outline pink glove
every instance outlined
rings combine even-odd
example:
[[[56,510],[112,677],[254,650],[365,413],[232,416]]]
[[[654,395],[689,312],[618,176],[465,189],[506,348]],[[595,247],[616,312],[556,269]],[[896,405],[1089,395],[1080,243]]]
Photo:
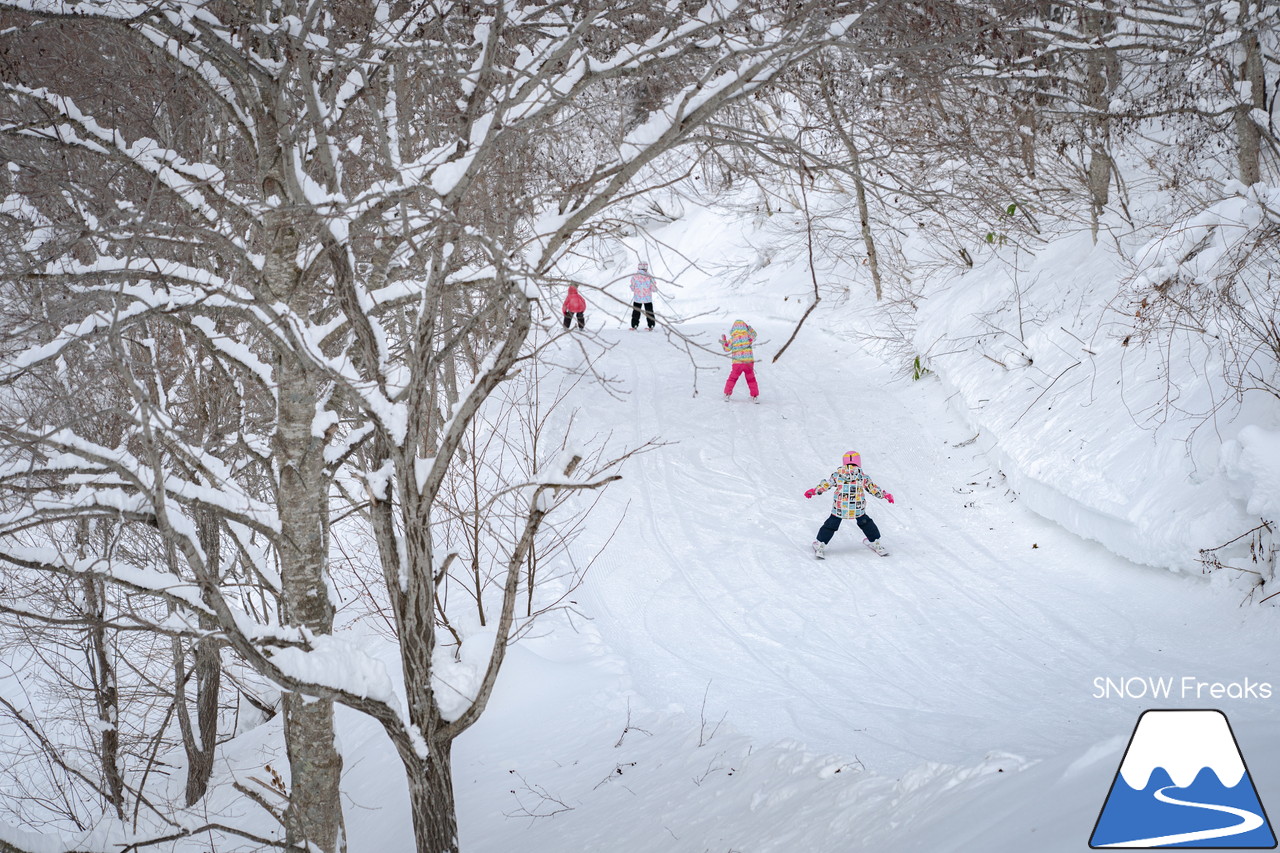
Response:
[[[885,498],[887,502],[891,504],[895,503],[894,497],[891,493],[885,492]]]
[[[807,499],[811,499],[816,494],[815,489],[811,488],[804,493],[804,495]]]

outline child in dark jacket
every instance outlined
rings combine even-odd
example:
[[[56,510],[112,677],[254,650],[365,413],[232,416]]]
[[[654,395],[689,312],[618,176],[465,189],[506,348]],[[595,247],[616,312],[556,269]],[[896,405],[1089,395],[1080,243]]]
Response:
[[[584,315],[586,304],[575,285],[570,285],[568,289],[568,295],[563,304],[563,324],[565,329],[570,329],[572,320],[576,315],[577,329],[585,329],[585,320]]]
[[[811,498],[832,488],[836,489],[831,515],[821,527],[813,544],[815,555],[818,559],[825,559],[824,549],[839,528],[842,520],[853,518],[866,537],[863,543],[882,557],[889,553],[879,541],[880,533],[873,520],[865,513],[866,503],[865,493],[869,492],[894,504],[894,496],[870,480],[860,466],[861,461],[859,452],[849,451],[843,455],[842,466],[816,487],[805,491],[805,498]]]

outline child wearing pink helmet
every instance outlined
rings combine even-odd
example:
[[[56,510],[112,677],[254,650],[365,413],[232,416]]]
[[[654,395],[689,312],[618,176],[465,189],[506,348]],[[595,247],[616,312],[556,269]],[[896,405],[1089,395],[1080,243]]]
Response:
[[[835,489],[832,513],[819,530],[812,546],[817,559],[825,559],[824,550],[845,518],[853,518],[865,536],[864,544],[881,556],[887,556],[888,552],[880,542],[880,532],[871,517],[866,514],[866,492],[894,504],[894,497],[871,480],[862,469],[860,454],[854,451],[844,453],[841,466],[815,488],[808,489],[804,494],[807,499],[831,489]]]

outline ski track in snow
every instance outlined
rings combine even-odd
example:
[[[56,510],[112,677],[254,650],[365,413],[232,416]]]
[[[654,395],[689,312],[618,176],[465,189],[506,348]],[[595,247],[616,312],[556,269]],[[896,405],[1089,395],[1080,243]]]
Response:
[[[653,438],[669,444],[632,460],[606,499],[615,506],[630,501],[625,522],[587,582],[584,595],[606,644],[629,663],[633,687],[648,702],[718,719],[767,742],[792,738],[815,750],[859,758],[880,772],[899,773],[924,761],[967,762],[996,749],[1021,750],[1033,756],[1097,741],[1099,714],[1112,716],[1122,732],[1140,705],[1092,698],[1095,676],[1196,675],[1221,679],[1224,662],[1259,678],[1273,669],[1260,650],[1240,652],[1237,601],[1213,596],[1200,582],[1128,563],[1032,514],[1006,495],[1006,487],[976,446],[954,447],[970,435],[946,410],[935,385],[898,380],[873,357],[831,334],[807,328],[777,366],[769,363],[773,350],[757,346],[761,404],[752,406],[742,380],[728,404],[721,397],[730,362],[701,353],[698,396],[694,396],[690,361],[658,333],[600,332],[619,343],[601,361],[631,392],[619,401],[597,393],[583,404],[587,420],[638,445]],[[869,496],[868,509],[893,555],[884,559],[866,550],[854,521],[845,521],[822,562],[814,559],[808,545],[831,506],[828,493],[806,501],[801,493],[827,476],[850,448],[861,452],[868,475],[897,498],[895,506]],[[717,324],[681,327],[712,342],[725,330]],[[756,324],[762,339],[784,340],[788,330]]]

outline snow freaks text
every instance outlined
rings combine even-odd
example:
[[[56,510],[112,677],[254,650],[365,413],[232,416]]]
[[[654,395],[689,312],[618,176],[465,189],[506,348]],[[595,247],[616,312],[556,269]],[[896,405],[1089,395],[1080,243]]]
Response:
[[[1225,682],[1205,681],[1193,676],[1169,677],[1133,676],[1116,678],[1099,676],[1093,679],[1093,699],[1194,699],[1198,700],[1219,699],[1271,699],[1273,694],[1272,685],[1268,682],[1255,681],[1246,677],[1242,680]]]

